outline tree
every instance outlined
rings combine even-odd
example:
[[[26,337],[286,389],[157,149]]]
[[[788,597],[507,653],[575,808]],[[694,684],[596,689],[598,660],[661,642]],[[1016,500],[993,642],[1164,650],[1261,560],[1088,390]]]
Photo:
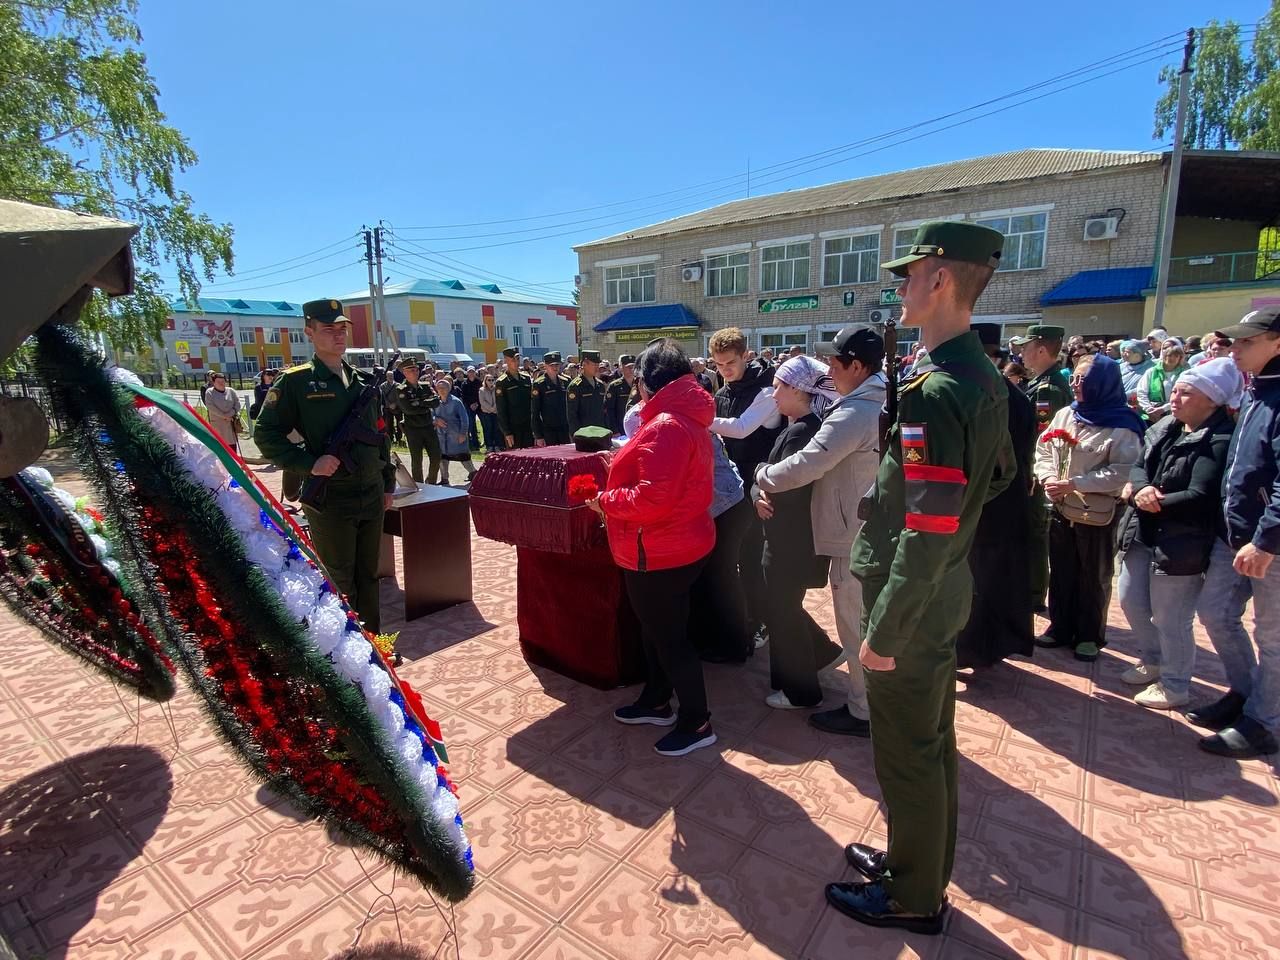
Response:
[[[199,294],[201,277],[212,281],[216,269],[232,271],[232,229],[195,210],[191,196],[177,185],[176,176],[198,162],[195,151],[159,108],[159,90],[146,65],[136,18],[137,0],[0,0],[0,197],[67,208],[128,220],[141,226],[132,246],[137,269],[135,294],[110,301],[97,293],[81,317],[88,329],[105,331],[115,346],[137,349],[157,340],[170,311],[159,269],[167,263],[176,269],[180,296],[192,303]]]

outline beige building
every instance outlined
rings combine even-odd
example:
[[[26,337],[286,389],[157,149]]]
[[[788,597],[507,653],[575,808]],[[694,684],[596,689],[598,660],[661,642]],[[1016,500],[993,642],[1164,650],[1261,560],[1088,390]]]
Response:
[[[579,260],[583,345],[613,355],[632,351],[660,333],[687,340],[691,352],[704,353],[711,332],[733,324],[745,330],[752,349],[811,347],[849,323],[879,323],[899,312],[893,278],[879,266],[910,245],[916,225],[927,219],[954,218],[991,225],[1007,235],[1003,265],[977,305],[975,320],[1000,323],[1008,338],[1036,322],[1059,323],[1073,333],[1108,338],[1144,333],[1152,318],[1151,301],[1168,154],[1064,149],[1029,149],[736,201],[575,247]],[[1166,323],[1174,333],[1199,333],[1242,313],[1254,299],[1280,295],[1275,263],[1258,255],[1260,230],[1276,223],[1280,155],[1192,151],[1184,161]],[[1231,287],[1218,319],[1175,308],[1182,294]],[[909,350],[915,331],[900,329],[900,351]]]

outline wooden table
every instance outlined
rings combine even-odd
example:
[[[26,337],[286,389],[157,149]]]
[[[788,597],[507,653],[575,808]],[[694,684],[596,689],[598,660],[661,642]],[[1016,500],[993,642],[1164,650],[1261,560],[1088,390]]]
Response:
[[[401,537],[401,553],[404,582],[405,621],[409,621],[472,600],[472,580],[469,497],[463,490],[433,485],[422,485],[416,493],[395,499],[384,517],[384,534]]]

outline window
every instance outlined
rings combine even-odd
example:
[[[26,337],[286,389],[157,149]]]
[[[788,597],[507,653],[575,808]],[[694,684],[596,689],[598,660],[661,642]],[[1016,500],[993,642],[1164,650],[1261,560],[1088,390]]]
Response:
[[[607,305],[650,302],[656,302],[656,261],[605,268],[605,293]]]
[[[505,325],[495,325],[495,339],[505,339]]]
[[[517,347],[522,347],[523,343],[522,340],[523,328],[515,325],[512,332],[512,346]]]
[[[795,332],[791,333],[761,333],[760,338],[760,349],[772,348],[776,353],[790,350],[794,346],[801,346],[807,350],[807,334],[803,332]]]
[[[305,338],[302,330],[290,329],[289,332],[289,342],[292,344],[301,344],[305,343]]]
[[[749,252],[745,251],[708,256],[706,263],[707,270],[706,293],[707,297],[738,295],[748,293]]]
[[[875,282],[879,271],[879,233],[828,239],[824,241],[823,286],[831,286]]]
[[[240,372],[243,374],[255,374],[259,372],[259,365],[257,359],[253,358],[245,358],[240,364]]]
[[[531,327],[529,333],[530,334],[528,346],[532,348],[540,347],[540,330],[536,327]]]
[[[241,327],[238,332],[239,343],[243,345],[253,345],[256,341],[256,336],[254,328],[245,328]]]
[[[808,288],[810,284],[810,242],[800,242],[781,245],[763,247],[761,258],[761,290],[765,292]]]
[[[281,344],[280,331],[278,328],[271,328],[266,331],[266,342],[270,344]]]
[[[304,363],[309,359],[306,355],[302,354],[294,354],[292,358],[293,365]]]
[[[278,370],[283,368],[284,362],[282,358],[278,357],[268,357],[267,362],[267,369]]]
[[[996,229],[1005,235],[1005,243],[998,270],[1002,272],[1043,268],[1044,264],[1048,212],[1036,212],[976,220],[978,224]]]
[[[487,339],[487,332],[483,323],[477,323],[475,327],[475,338],[482,340]]]
[[[910,249],[914,244],[914,239],[918,231],[914,226],[910,228],[900,229],[894,231],[894,242],[892,259],[896,260],[904,256],[908,255]]]

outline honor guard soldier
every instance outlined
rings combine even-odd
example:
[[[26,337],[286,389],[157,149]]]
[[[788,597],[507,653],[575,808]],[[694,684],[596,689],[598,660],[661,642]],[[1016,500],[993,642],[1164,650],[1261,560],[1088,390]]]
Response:
[[[567,397],[569,378],[560,373],[561,357],[560,352],[547,352],[542,360],[546,371],[533,380],[531,392],[531,423],[535,446],[557,445],[570,443],[572,438],[568,428]]]
[[[279,467],[307,477],[327,477],[323,507],[303,505],[312,543],[334,585],[346,597],[368,629],[376,634],[380,629],[378,566],[384,511],[391,505],[394,477],[387,437],[379,428],[380,415],[376,379],[350,366],[344,359],[350,325],[338,300],[322,299],[303,304],[305,332],[315,351],[312,360],[283,371],[265,397],[254,438],[264,458]],[[347,427],[355,407],[361,422],[352,425],[356,439],[345,452],[350,470],[339,456],[329,452],[334,436]],[[367,387],[374,392],[371,401],[357,409]],[[295,429],[304,441],[297,445],[288,438]]]
[[[858,922],[934,935],[942,930],[947,908],[945,894],[954,858],[957,818],[957,757],[954,725],[956,638],[968,619],[973,585],[967,558],[984,503],[1007,486],[1014,471],[1004,386],[970,325],[973,306],[999,264],[1004,239],[999,232],[969,222],[935,221],[921,225],[906,255],[884,265],[901,278],[902,324],[917,327],[928,351],[899,392],[897,424],[892,425],[875,484],[858,509],[865,522],[853,545],[850,570],[862,582],[864,635],[859,659],[866,673],[875,769],[889,815],[888,851],[851,843],[845,856],[865,880],[828,884],[827,902]]]
[[[520,369],[520,354],[517,348],[505,348],[503,354],[506,371],[497,380],[495,386],[495,404],[498,423],[506,449],[527,448],[534,445],[531,423],[531,405],[532,379]]]
[[[441,459],[441,448],[434,420],[441,401],[432,386],[421,382],[421,368],[416,360],[400,360],[398,366],[405,379],[396,386],[397,405],[403,419],[403,430],[411,459],[411,476],[416,483],[424,483],[423,454],[427,454],[428,466],[425,483],[438,484]]]
[[[571,435],[584,426],[606,426],[605,405],[606,384],[597,377],[600,363],[600,354],[596,351],[584,350],[581,355],[581,373],[569,383],[567,397],[569,431]]]
[[[624,354],[618,358],[618,366],[619,376],[609,383],[606,392],[606,426],[615,434],[620,435],[624,434],[624,419],[634,388],[634,366],[636,359],[634,355]]]
[[[1056,412],[1073,401],[1073,395],[1069,383],[1060,368],[1060,356],[1065,330],[1060,326],[1032,325],[1024,336],[1012,338],[1009,345],[1020,349],[1023,365],[1030,375],[1024,390],[1034,408],[1037,432],[1043,432]],[[1048,501],[1037,483],[1030,501],[1029,557],[1030,561],[1032,605],[1036,612],[1046,612],[1045,600],[1049,582],[1048,548],[1050,513]]]

